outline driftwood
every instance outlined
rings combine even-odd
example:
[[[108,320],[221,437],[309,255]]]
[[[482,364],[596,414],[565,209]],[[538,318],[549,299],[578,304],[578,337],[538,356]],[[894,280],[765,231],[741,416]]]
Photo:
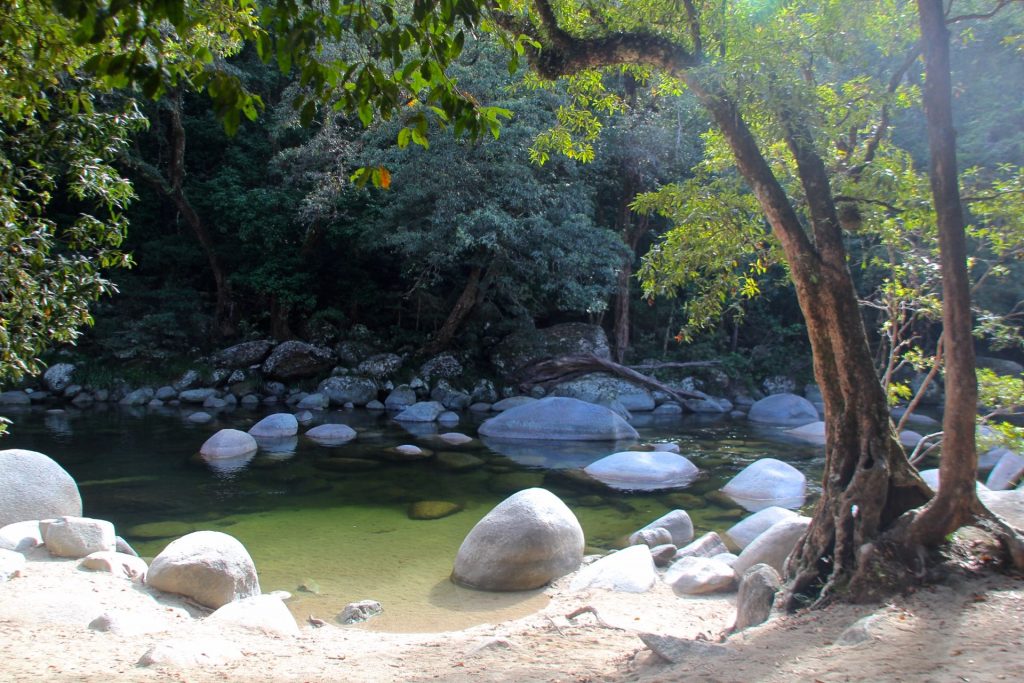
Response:
[[[556,384],[572,380],[593,372],[603,372],[655,390],[662,391],[681,404],[687,399],[706,399],[704,395],[671,388],[657,380],[630,368],[592,354],[585,354],[538,360],[525,366],[519,372],[519,388],[526,392],[533,386],[540,386],[547,389]]]

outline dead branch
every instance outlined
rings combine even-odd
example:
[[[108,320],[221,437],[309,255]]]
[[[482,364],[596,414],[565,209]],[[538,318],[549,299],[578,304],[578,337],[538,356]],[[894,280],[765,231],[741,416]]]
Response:
[[[666,393],[675,400],[682,403],[687,399],[706,399],[703,395],[671,388],[650,376],[644,375],[630,368],[592,354],[585,354],[544,359],[526,365],[519,372],[519,388],[527,392],[531,386],[540,386],[546,389],[556,384],[572,380],[593,372],[604,372],[643,386]]]
[[[585,613],[589,613],[593,615],[598,624],[606,628],[615,630],[626,631],[623,628],[611,625],[600,616],[594,607],[588,605],[578,608],[565,616],[566,620],[571,620]]]

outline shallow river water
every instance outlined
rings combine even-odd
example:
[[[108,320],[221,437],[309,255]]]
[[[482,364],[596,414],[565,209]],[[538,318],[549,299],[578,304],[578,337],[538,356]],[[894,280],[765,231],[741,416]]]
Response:
[[[387,631],[443,631],[520,616],[542,607],[546,598],[539,592],[506,594],[475,591],[454,586],[448,579],[455,555],[468,530],[497,503],[517,490],[540,485],[554,492],[575,512],[585,532],[589,552],[621,547],[625,536],[673,508],[688,510],[698,533],[724,530],[748,513],[715,493],[728,479],[756,458],[771,456],[788,462],[808,474],[808,506],[816,494],[824,450],[788,439],[779,428],[755,428],[741,420],[636,415],[633,422],[644,444],[671,440],[702,470],[699,479],[684,489],[650,492],[616,491],[578,478],[579,467],[639,442],[520,442],[513,444],[475,441],[451,447],[436,439],[436,424],[409,432],[386,414],[362,410],[324,412],[316,422],[343,422],[358,430],[358,439],[343,446],[324,448],[302,437],[261,451],[246,467],[231,472],[212,469],[196,456],[202,443],[220,428],[247,429],[267,412],[236,410],[202,426],[184,420],[191,411],[168,408],[153,410],[102,406],[84,411],[5,411],[14,423],[0,447],[38,450],[60,462],[79,483],[86,515],[110,520],[143,557],[152,558],[173,538],[197,529],[221,530],[241,540],[254,559],[263,591],[284,590],[294,595],[288,605],[300,620],[311,614],[330,620],[349,602],[370,598],[382,602],[384,614],[365,623],[365,628]],[[419,501],[447,501],[463,506],[458,513],[436,520],[410,520],[408,506]],[[416,463],[386,460],[389,448],[412,443],[437,454]],[[465,413],[459,425],[439,429],[475,436],[481,418]]]

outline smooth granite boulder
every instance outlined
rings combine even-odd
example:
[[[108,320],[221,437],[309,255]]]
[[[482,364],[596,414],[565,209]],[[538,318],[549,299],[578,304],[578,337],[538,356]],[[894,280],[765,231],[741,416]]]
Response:
[[[258,447],[255,438],[248,433],[233,429],[222,429],[212,436],[200,447],[200,453],[206,460],[231,459],[240,459],[254,454]]]
[[[436,421],[441,414],[445,412],[444,406],[440,403],[436,401],[426,401],[413,404],[395,416],[394,420],[401,422],[419,422],[428,423]]]
[[[344,405],[350,403],[356,406],[363,406],[376,399],[378,391],[376,382],[372,379],[352,376],[334,376],[323,380],[318,386],[317,391],[327,396],[332,405]]]
[[[670,542],[678,547],[683,547],[694,539],[694,525],[688,513],[680,508],[669,512],[643,527],[637,534],[647,530],[664,529],[670,533]],[[631,535],[630,539],[631,545],[636,543]]]
[[[991,490],[1006,490],[1016,486],[1024,476],[1024,458],[1019,454],[1009,450],[1004,450],[996,464],[992,469],[986,482],[986,486]]]
[[[626,410],[633,412],[646,412],[655,410],[655,400],[650,391],[625,380],[600,373],[592,373],[573,380],[559,384],[552,389],[551,395],[574,398],[592,403],[601,404],[611,400],[618,400]]]
[[[56,557],[81,558],[96,552],[107,551],[114,551],[116,547],[116,536],[113,524],[108,521],[74,516],[65,516],[58,519],[46,521],[40,525],[44,543],[49,553]]]
[[[328,446],[339,445],[357,438],[357,432],[347,425],[330,423],[317,426],[305,432],[305,436],[313,440],[322,445]]]
[[[805,398],[789,393],[782,393],[769,396],[756,402],[752,405],[748,414],[748,419],[754,422],[779,425],[805,425],[819,420],[818,411],[813,404]]]
[[[803,504],[806,486],[806,476],[791,465],[773,458],[761,458],[746,467],[723,487],[722,491],[746,509],[756,511],[772,506],[795,508]]]
[[[645,545],[633,545],[617,552],[612,553],[581,569],[571,582],[569,590],[576,591],[595,588],[621,592],[643,593],[650,589],[657,580],[656,568],[649,548]]]
[[[147,577],[147,583],[158,590],[183,595],[214,609],[236,600],[260,595],[260,588],[254,564],[248,552],[238,540],[224,533],[212,531],[198,531],[179,538],[168,545],[151,563]]]
[[[28,450],[10,449],[0,451],[0,527],[17,522],[67,516],[82,516],[82,502],[76,482],[60,465],[44,454]]]
[[[686,595],[693,595],[731,590],[736,582],[736,573],[730,565],[718,559],[692,556],[682,558],[671,565],[663,577],[665,583],[669,584],[677,594]]]
[[[614,488],[626,490],[652,490],[684,487],[692,483],[699,473],[698,468],[684,456],[675,453],[658,451],[625,451],[606,456],[583,469],[589,476]]]
[[[480,434],[497,439],[578,440],[614,440],[639,438],[636,430],[610,409],[576,399],[560,397],[548,397],[511,408],[484,422],[478,430]]]
[[[298,422],[296,416],[290,413],[275,413],[264,418],[251,427],[248,432],[251,436],[259,438],[278,438],[294,436],[298,433]]]
[[[817,421],[784,431],[793,437],[809,443],[824,445],[826,441],[825,424],[823,421]]]
[[[748,545],[758,536],[776,523],[785,519],[792,519],[798,517],[797,513],[791,510],[777,506],[772,506],[754,513],[731,527],[724,533],[741,550]]]
[[[757,564],[767,564],[781,574],[786,559],[810,524],[811,518],[802,516],[780,521],[761,534],[742,551],[733,568],[737,574],[741,576],[751,567]]]
[[[545,489],[531,488],[514,494],[498,505],[476,524],[463,541],[455,559],[452,580],[459,584],[473,588],[498,591],[528,590],[540,587],[559,577],[576,570],[582,561],[584,545],[583,531],[571,510],[556,496]]]

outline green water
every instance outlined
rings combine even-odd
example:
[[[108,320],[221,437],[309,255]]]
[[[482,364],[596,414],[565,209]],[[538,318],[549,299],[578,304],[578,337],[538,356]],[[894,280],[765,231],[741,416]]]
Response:
[[[263,591],[284,590],[294,595],[289,605],[299,619],[311,614],[330,620],[349,602],[371,598],[383,603],[385,614],[366,623],[365,628],[392,631],[438,631],[512,618],[539,609],[546,599],[539,593],[495,594],[457,588],[448,579],[454,557],[468,530],[496,504],[516,490],[541,485],[560,496],[578,517],[592,550],[619,547],[628,534],[671,509],[684,508],[691,514],[698,532],[724,530],[748,513],[714,493],[723,483],[756,458],[770,456],[790,462],[808,475],[808,504],[813,501],[821,468],[822,450],[787,440],[778,429],[753,429],[741,421],[636,416],[642,443],[673,441],[701,470],[703,475],[686,489],[642,493],[620,492],[579,479],[578,469],[616,450],[626,450],[639,442],[565,444],[545,442],[443,444],[434,433],[434,424],[407,431],[384,414],[360,410],[322,413],[317,422],[344,422],[360,432],[357,440],[341,447],[321,447],[303,438],[261,450],[246,467],[229,472],[213,470],[196,456],[201,444],[220,428],[246,429],[267,413],[241,410],[220,415],[215,422],[197,427],[183,419],[192,410],[100,408],[51,414],[40,409],[11,414],[12,433],[1,446],[42,451],[62,464],[79,483],[87,516],[109,519],[142,556],[153,557],[174,537],[198,529],[222,530],[241,540],[255,560]],[[407,513],[411,503],[427,500],[449,501],[462,507],[458,513],[436,520],[412,520]],[[411,443],[435,452],[434,458],[413,462],[387,461],[388,448]],[[479,419],[467,414],[460,425],[440,429],[475,436]]]

